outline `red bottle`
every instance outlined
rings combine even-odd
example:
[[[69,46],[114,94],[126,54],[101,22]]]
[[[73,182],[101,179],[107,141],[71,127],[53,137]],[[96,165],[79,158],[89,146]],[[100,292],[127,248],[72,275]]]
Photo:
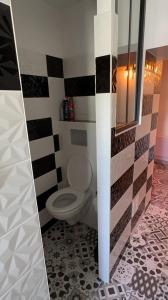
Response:
[[[69,97],[69,121],[75,121],[75,108],[73,98],[72,96],[70,99]]]

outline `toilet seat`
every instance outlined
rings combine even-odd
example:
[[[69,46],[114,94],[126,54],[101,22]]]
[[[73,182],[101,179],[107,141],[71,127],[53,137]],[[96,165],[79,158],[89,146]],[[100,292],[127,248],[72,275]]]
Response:
[[[68,187],[54,193],[49,197],[47,202],[46,204],[46,208],[50,211],[54,212],[54,210],[57,214],[62,213],[66,214],[77,209],[80,209],[81,207],[84,203],[85,193],[78,191],[75,190],[70,187]],[[69,201],[69,205],[68,203]]]
[[[65,220],[71,224],[75,224],[85,205],[85,210],[86,210],[88,201],[92,193],[89,187],[91,183],[92,177],[92,170],[90,162],[85,157],[77,156],[73,156],[70,160],[68,164],[67,171],[67,175],[68,181],[70,186],[62,189],[53,193],[48,199],[46,203],[46,207],[50,214],[54,216],[56,219]]]

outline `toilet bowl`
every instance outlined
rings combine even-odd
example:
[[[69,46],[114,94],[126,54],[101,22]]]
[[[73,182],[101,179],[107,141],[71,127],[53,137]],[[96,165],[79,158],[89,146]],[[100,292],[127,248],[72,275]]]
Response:
[[[48,211],[54,218],[67,221],[68,223],[72,225],[79,221],[79,220],[85,213],[88,208],[89,202],[91,198],[92,194],[90,188],[92,177],[92,168],[90,162],[85,156],[81,156],[73,156],[70,160],[68,164],[67,171],[67,178],[69,183],[69,187],[64,188],[52,194],[48,199],[46,203],[46,207]]]

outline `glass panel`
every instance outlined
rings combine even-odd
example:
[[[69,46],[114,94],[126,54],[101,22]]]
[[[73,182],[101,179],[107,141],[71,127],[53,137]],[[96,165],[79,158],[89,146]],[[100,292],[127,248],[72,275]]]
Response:
[[[137,74],[136,70],[139,35],[140,4],[140,0],[118,0],[118,55],[117,78],[117,105],[116,114],[117,126],[122,126],[131,122],[135,121],[136,99],[136,89],[139,87],[136,87],[136,78]]]

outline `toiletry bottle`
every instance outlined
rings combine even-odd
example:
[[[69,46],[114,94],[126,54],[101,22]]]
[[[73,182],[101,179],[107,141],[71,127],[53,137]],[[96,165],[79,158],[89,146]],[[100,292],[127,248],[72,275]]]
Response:
[[[73,98],[72,96],[70,99],[69,97],[69,120],[71,121],[75,121],[75,110]]]
[[[64,121],[69,121],[69,102],[68,97],[65,97],[63,101],[63,111]]]

